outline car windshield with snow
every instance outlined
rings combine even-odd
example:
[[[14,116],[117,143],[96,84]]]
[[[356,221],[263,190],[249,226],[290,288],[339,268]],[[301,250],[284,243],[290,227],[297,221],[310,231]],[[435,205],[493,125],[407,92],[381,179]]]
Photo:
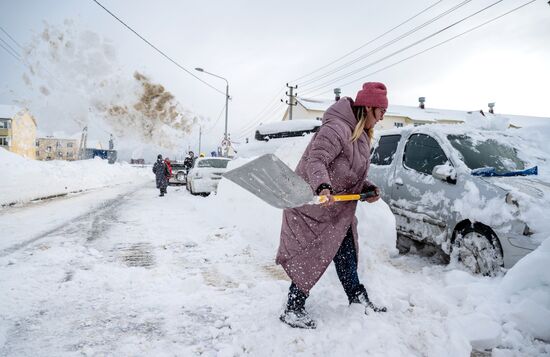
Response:
[[[189,192],[194,195],[201,195],[206,196],[217,189],[217,187],[223,175],[227,170],[227,166],[230,160],[232,159],[220,157],[207,157],[196,159],[194,164],[187,175],[187,179],[186,186]]]
[[[458,135],[455,134],[446,136],[454,149],[458,150],[464,163],[472,170],[479,170],[485,168],[494,168],[496,173],[501,174],[515,172],[524,170],[526,165],[518,156],[516,149],[494,139],[490,139],[474,141],[469,135]]]
[[[492,275],[502,267],[509,268],[539,245],[544,230],[548,228],[542,223],[543,217],[538,213],[542,207],[549,207],[550,184],[537,176],[536,158],[528,157],[529,150],[522,151],[529,143],[515,135],[511,130],[496,131],[476,129],[459,125],[427,125],[419,127],[388,131],[382,133],[372,153],[369,178],[380,187],[382,197],[395,215],[398,238],[397,245],[401,252],[427,247],[438,248],[432,251],[443,252],[447,259],[456,260],[473,272]]]

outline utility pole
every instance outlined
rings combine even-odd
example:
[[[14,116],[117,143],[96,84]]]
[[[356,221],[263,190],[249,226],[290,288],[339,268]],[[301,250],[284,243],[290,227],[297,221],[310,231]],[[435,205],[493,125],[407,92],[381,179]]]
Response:
[[[297,105],[295,98],[297,94],[293,93],[293,90],[298,88],[298,86],[289,86],[288,82],[286,85],[289,90],[290,91],[285,92],[285,96],[286,94],[289,98],[290,99],[284,102],[289,105],[289,120],[292,120],[292,108]]]
[[[86,159],[86,155],[87,139],[87,131],[88,129],[86,125],[83,129],[79,146],[79,151],[78,156],[79,160],[81,160]]]
[[[198,154],[200,157],[201,149],[201,144],[202,130],[202,126],[199,126],[199,147],[198,152],[199,150]]]

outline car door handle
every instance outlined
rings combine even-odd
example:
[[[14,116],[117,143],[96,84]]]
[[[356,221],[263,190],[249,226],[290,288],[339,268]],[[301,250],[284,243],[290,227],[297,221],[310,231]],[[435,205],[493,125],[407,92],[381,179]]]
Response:
[[[396,181],[395,184],[395,185],[399,186],[403,186],[404,185],[403,182]]]

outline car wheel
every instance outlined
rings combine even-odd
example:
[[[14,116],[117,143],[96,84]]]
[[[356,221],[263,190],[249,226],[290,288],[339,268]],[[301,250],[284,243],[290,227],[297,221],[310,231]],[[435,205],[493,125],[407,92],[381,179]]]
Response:
[[[489,228],[476,224],[477,225],[467,227],[457,232],[453,244],[451,256],[451,260],[463,265],[466,269],[475,274],[481,274],[487,276],[494,276],[500,271],[503,264],[503,256],[502,249],[497,237]]]

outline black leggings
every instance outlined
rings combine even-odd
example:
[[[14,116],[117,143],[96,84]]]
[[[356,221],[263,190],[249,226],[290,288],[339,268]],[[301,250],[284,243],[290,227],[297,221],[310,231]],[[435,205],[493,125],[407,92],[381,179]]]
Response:
[[[364,289],[362,285],[360,284],[357,271],[357,259],[352,230],[350,227],[338,251],[333,259],[336,268],[337,274],[347,296],[350,301],[357,293],[359,291]],[[287,308],[290,309],[298,309],[304,307],[307,295],[304,293],[292,282],[289,289]]]

